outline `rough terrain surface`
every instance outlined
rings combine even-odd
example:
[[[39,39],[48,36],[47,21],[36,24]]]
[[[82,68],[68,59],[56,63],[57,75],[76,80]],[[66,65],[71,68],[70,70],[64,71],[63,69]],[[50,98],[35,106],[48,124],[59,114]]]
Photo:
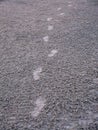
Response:
[[[0,0],[0,130],[98,130],[98,0]]]

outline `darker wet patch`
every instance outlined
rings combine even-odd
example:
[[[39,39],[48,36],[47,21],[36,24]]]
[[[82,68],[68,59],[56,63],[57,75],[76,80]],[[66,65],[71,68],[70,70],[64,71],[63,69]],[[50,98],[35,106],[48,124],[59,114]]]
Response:
[[[11,1],[9,0],[0,0],[0,4],[5,3]]]
[[[6,1],[13,2],[19,4],[27,4],[27,1],[23,0],[0,0],[0,4],[2,2],[8,2]]]
[[[27,4],[27,2],[23,1],[14,1],[18,4]]]
[[[31,1],[27,0],[10,0],[10,2],[13,2],[20,5],[23,4],[27,4]]]
[[[98,0],[87,0],[87,1],[96,6],[98,6]]]
[[[0,2],[4,2],[8,0],[0,0]]]

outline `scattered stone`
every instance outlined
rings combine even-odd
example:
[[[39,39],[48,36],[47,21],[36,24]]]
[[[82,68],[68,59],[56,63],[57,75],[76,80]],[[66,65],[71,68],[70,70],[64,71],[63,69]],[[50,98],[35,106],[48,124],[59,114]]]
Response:
[[[50,31],[53,30],[53,26],[51,25],[49,26],[48,27],[49,32]]]
[[[53,49],[49,55],[48,53],[48,57],[52,57],[59,52],[57,51],[59,50],[54,49],[54,51]]]
[[[40,97],[36,100],[35,105],[36,103],[36,107],[35,107],[33,112],[31,112],[31,116],[33,117],[37,117],[40,113],[45,105],[46,101],[44,98]]]
[[[42,67],[37,68],[33,73],[33,76],[34,80],[39,80],[40,78],[40,74],[42,71]]]
[[[46,42],[50,41],[49,40],[49,36],[45,36],[44,38],[43,36],[43,40]]]
[[[51,21],[52,19],[52,17],[50,17],[46,19],[48,20],[46,21]]]

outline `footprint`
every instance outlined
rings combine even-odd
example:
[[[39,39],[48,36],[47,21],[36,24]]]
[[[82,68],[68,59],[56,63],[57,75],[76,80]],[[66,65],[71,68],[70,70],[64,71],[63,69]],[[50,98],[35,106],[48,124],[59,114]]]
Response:
[[[42,67],[37,68],[33,73],[33,76],[34,80],[39,80],[40,78],[40,74],[42,71]]]

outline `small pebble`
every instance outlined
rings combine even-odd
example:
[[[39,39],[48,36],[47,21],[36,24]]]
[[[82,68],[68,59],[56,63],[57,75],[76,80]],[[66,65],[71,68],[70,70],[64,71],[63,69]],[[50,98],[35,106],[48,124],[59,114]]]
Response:
[[[59,50],[54,50],[56,49],[52,50],[50,54],[48,54],[48,57],[52,57],[59,52],[57,51]]]
[[[60,7],[56,10],[60,11],[61,9],[61,7]]]
[[[33,76],[34,80],[39,80],[40,78],[40,74],[42,71],[42,67],[37,68],[33,73]]]
[[[58,14],[61,16],[62,16],[65,14],[63,13]]]
[[[67,6],[71,7],[73,5],[70,4]]]
[[[51,21],[52,19],[52,17],[50,17],[46,19],[48,20],[46,21]]]
[[[43,36],[43,40],[46,42],[50,41],[49,40],[49,36],[45,36],[44,38]]]
[[[48,28],[49,31],[53,30],[53,26],[51,25],[49,25]]]

